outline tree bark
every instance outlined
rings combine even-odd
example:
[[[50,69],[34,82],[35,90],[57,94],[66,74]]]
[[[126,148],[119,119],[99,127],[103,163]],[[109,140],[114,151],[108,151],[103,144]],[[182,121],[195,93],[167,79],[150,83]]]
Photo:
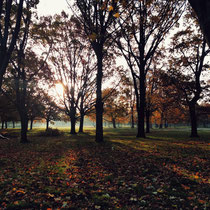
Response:
[[[70,117],[71,127],[70,134],[77,134],[76,131],[76,108],[74,107],[72,107],[70,113]]]
[[[1,50],[0,48],[0,90],[2,86],[3,77],[6,71],[11,55],[14,49],[15,43],[16,45],[16,40],[18,39],[18,35],[20,30],[21,20],[23,8],[24,0],[20,0],[19,3],[18,7],[17,12],[15,23],[15,27],[13,32],[12,35],[11,39],[8,38],[9,35],[8,30],[6,32],[5,30],[4,39],[1,40],[2,42],[0,46]],[[6,25],[5,28],[10,24],[10,17],[12,16],[11,12],[12,6],[12,0],[11,2],[7,1],[7,8],[5,16],[5,22],[2,23]],[[10,44],[6,42],[9,40],[11,40]],[[2,10],[0,14],[1,16],[2,14]]]
[[[161,117],[159,127],[159,129],[162,129],[163,127],[163,120],[164,116],[162,111],[161,113]]]
[[[49,124],[50,120],[48,119],[46,119],[46,130],[50,129],[49,128]]]
[[[168,129],[168,123],[166,118],[164,124],[166,129],[167,127]]]
[[[70,134],[77,134],[76,131],[76,119],[73,117],[71,117],[71,127]]]
[[[163,124],[161,119],[159,126],[159,129],[162,129],[163,128]]]
[[[33,128],[33,121],[35,120],[31,119],[30,122],[30,130],[34,129]]]
[[[131,107],[131,128],[132,128],[136,127],[133,125],[135,124],[134,121],[134,109],[135,108]]]
[[[15,128],[15,121],[12,121],[13,125],[13,128]]]
[[[28,143],[27,135],[28,123],[27,114],[25,112],[21,112],[20,116],[21,120],[21,138],[20,142],[23,143]]]
[[[196,0],[189,0],[189,2],[194,10],[198,17],[199,23],[206,39],[209,46],[210,48],[210,1],[208,0],[204,0],[200,1]]]
[[[4,121],[2,120],[1,130],[2,129],[4,129]]]
[[[84,114],[81,114],[80,118],[80,122],[79,133],[83,133],[84,131],[83,132],[84,122]]]
[[[95,141],[98,142],[102,142],[104,141],[103,136],[103,110],[102,93],[102,86],[103,68],[103,54],[102,49],[98,51],[97,56],[97,79],[96,83],[97,87],[96,92],[96,127],[96,134]]]
[[[141,67],[140,72],[141,70],[140,83],[140,106],[137,108],[139,109],[138,112],[138,126],[137,137],[140,137],[145,138],[145,130],[144,126],[145,118],[144,120],[145,116],[145,94],[146,96],[145,87],[145,78],[144,67]]]
[[[113,129],[114,128],[116,128],[116,122],[115,118],[112,118]]]
[[[146,111],[146,133],[150,133],[150,111],[148,108]]]
[[[190,137],[199,137],[197,131],[197,120],[196,111],[195,104],[190,104],[189,107],[190,116],[191,124],[191,133]]]

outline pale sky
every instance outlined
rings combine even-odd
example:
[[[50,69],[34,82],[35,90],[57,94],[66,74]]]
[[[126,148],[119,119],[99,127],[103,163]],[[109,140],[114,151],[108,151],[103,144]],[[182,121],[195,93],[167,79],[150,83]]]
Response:
[[[46,15],[53,15],[57,13],[59,14],[62,10],[69,11],[71,10],[69,9],[68,8],[68,3],[67,5],[66,0],[40,0],[40,1],[37,7],[38,14],[39,16]]]

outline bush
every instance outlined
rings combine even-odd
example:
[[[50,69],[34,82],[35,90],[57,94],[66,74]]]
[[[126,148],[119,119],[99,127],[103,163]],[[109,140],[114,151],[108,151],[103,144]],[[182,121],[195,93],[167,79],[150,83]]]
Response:
[[[39,136],[44,136],[48,137],[49,135],[49,137],[56,136],[54,137],[59,136],[63,134],[57,129],[48,128],[48,129],[42,132],[40,132]]]

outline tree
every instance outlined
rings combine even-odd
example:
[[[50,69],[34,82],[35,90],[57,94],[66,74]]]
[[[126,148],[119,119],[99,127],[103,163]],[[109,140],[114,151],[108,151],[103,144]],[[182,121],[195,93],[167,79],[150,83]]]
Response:
[[[120,83],[116,86],[119,86],[119,91],[122,96],[123,96],[122,99],[124,98],[124,104],[126,100],[126,103],[127,111],[126,111],[128,115],[128,119],[129,117],[130,119],[131,128],[134,128],[135,126],[136,119],[135,112],[136,99],[135,96],[134,88],[133,84],[132,79],[128,73],[129,71],[126,69],[127,70],[119,71],[119,75],[118,77],[122,78],[121,79]]]
[[[35,91],[28,91],[27,96],[27,104],[28,114],[28,118],[30,121],[30,130],[34,129],[33,128],[33,124],[36,119],[41,119],[42,115],[42,113],[44,109],[43,101],[41,100],[42,98],[42,93],[41,95],[42,90],[39,89],[34,92]]]
[[[85,33],[89,38],[90,43],[95,54],[97,59],[97,68],[96,91],[96,106],[95,104],[96,110],[96,142],[103,142],[103,112],[102,91],[103,67],[103,62],[105,55],[112,44],[111,38],[115,30],[113,27],[113,22],[114,24],[117,15],[119,2],[114,0],[105,1],[85,0],[77,0],[76,5],[79,10],[80,14],[79,19],[82,24],[83,24]]]
[[[48,75],[48,69],[46,64],[45,66],[45,61],[43,57],[38,57],[33,51],[29,49],[33,46],[33,42],[31,40],[30,31],[31,19],[32,13],[29,11],[30,1],[27,5],[27,9],[23,11],[27,14],[21,23],[20,35],[16,43],[11,59],[10,58],[11,65],[9,66],[10,70],[7,74],[7,84],[3,85],[2,91],[5,93],[16,106],[20,117],[21,123],[21,143],[27,143],[28,141],[27,137],[28,121],[29,96],[33,94],[36,90],[36,86],[37,86],[36,82],[42,77]],[[40,71],[44,69],[46,73],[42,74]],[[15,98],[11,94],[15,94]],[[29,48],[28,43],[31,43]]]
[[[1,128],[3,129],[5,125],[5,128],[7,128],[7,122],[12,121],[13,123],[13,128],[14,126],[14,122],[17,121],[18,121],[18,114],[16,108],[12,102],[11,104],[11,102],[6,96],[1,93],[0,96],[0,102],[1,100],[0,109],[0,119],[2,124]]]
[[[49,128],[49,124],[51,121],[58,120],[60,119],[59,112],[60,114],[60,110],[56,103],[54,102],[53,97],[52,97],[45,93],[43,93],[42,98],[42,103],[44,107],[43,106],[42,116],[46,121],[46,130],[50,129]]]
[[[112,123],[114,129],[115,127],[116,129],[116,123],[119,122],[124,122],[128,121],[128,106],[127,101],[125,95],[124,95],[117,90],[115,89],[113,90],[109,88],[103,91],[104,99],[104,116],[105,120]],[[108,97],[105,96],[108,95]]]
[[[96,67],[94,63],[92,64],[91,65],[92,62],[91,61],[93,57],[92,53],[88,53],[85,59],[82,60],[82,75],[81,79],[82,87],[80,93],[81,97],[80,98],[80,103],[78,108],[80,113],[80,121],[79,132],[82,133],[83,133],[84,120],[84,117],[93,111],[95,104],[95,95],[94,95],[96,87],[95,84],[95,67]]]
[[[2,90],[3,94],[7,96],[7,97],[16,107],[20,117],[21,125],[21,143],[28,143],[27,134],[29,117],[31,114],[31,104],[30,104],[37,93],[38,82],[43,76],[47,75],[48,70],[47,65],[42,66],[44,62],[42,58],[37,57],[35,53],[30,51],[31,50],[26,50],[22,51],[24,56],[19,57],[19,49],[17,49],[16,54],[13,55],[12,61],[13,65],[9,67],[12,69],[6,75],[4,79],[4,83],[2,86]],[[40,73],[44,68],[44,74]]]
[[[0,3],[0,89],[1,89],[3,77],[6,71],[8,64],[16,44],[16,42],[19,38],[20,34],[19,34],[21,27],[21,23],[26,17],[27,19],[27,13],[31,11],[28,11],[37,4],[38,4],[38,0],[27,0],[29,1],[23,0],[16,1],[14,0],[1,0]],[[28,12],[24,12],[27,10]]]
[[[126,13],[121,15],[119,19],[118,23],[121,27],[121,30],[118,35],[117,44],[129,67],[132,75],[136,98],[136,106],[138,118],[138,128],[137,137],[145,137],[145,131],[144,127],[145,117],[146,95],[146,78],[148,70],[150,69],[153,58],[157,49],[160,44],[164,39],[166,35],[169,31],[179,19],[182,13],[184,4],[183,1],[173,1],[175,0],[163,1],[153,0],[151,1],[143,0],[141,1],[131,1],[127,7]]]
[[[198,108],[199,118],[198,120],[200,124],[202,124],[204,128],[207,128],[210,123],[210,104],[208,103],[202,103]]]
[[[55,78],[54,79],[55,83],[58,83],[63,86],[64,90],[63,95],[59,98],[63,106],[63,109],[70,119],[71,123],[71,134],[76,134],[76,121],[80,118],[81,125],[80,132],[83,130],[83,123],[85,114],[87,114],[89,108],[91,108],[95,103],[92,99],[95,82],[94,72],[96,68],[94,56],[88,44],[83,32],[77,19],[74,17],[69,18],[63,11],[62,14],[55,16],[55,22],[57,23],[56,42],[52,49],[52,53],[50,57],[51,62],[55,73]],[[80,113],[79,117],[78,109]]]
[[[185,102],[188,107],[191,121],[191,137],[198,137],[197,128],[197,117],[196,110],[197,102],[203,97],[202,94],[205,88],[208,88],[205,81],[201,79],[201,75],[209,68],[209,63],[204,60],[210,52],[209,48],[207,48],[207,44],[205,38],[201,33],[198,28],[192,29],[191,27],[193,19],[189,12],[186,16],[185,23],[187,26],[187,28],[176,33],[173,38],[172,43],[171,55],[173,55],[169,61],[169,76],[165,78],[167,81],[172,83],[183,97],[185,98]]]
[[[151,119],[152,113],[158,109],[158,105],[159,97],[158,93],[159,91],[157,74],[156,72],[159,71],[156,69],[156,65],[153,65],[153,70],[149,71],[148,72],[149,76],[146,81],[147,85],[146,86],[146,105],[145,109],[146,123],[146,133],[150,133],[150,129],[152,125],[151,124]],[[153,62],[154,64],[154,61]]]
[[[183,94],[180,94],[180,92],[167,80],[168,78],[161,76],[164,74],[168,75],[167,74],[167,73],[160,69],[159,70],[155,72],[155,87],[154,91],[151,96],[151,100],[152,114],[150,115],[151,119],[151,122],[155,123],[156,128],[158,127],[161,129],[164,125],[166,129],[170,124],[175,124],[180,123],[187,122],[186,112],[187,112],[185,107],[182,102],[184,101]]]
[[[200,23],[201,29],[204,34],[204,35],[209,46],[210,48],[210,4],[209,0],[204,0],[200,1],[196,0],[189,0],[189,2],[192,7],[197,15],[199,23]]]

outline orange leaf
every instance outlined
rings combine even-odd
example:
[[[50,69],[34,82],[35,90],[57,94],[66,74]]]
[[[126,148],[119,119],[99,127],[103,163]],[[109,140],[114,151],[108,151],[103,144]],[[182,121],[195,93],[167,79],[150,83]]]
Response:
[[[114,10],[113,6],[110,6],[109,9],[109,11],[113,11]]]
[[[202,204],[205,204],[206,202],[206,201],[198,199],[198,202]]]
[[[119,18],[120,16],[120,14],[119,13],[115,13],[113,16],[116,18]]]
[[[16,193],[20,193],[25,194],[25,192],[21,190],[17,190]]]
[[[182,184],[181,186],[186,190],[189,190],[191,188]]]

